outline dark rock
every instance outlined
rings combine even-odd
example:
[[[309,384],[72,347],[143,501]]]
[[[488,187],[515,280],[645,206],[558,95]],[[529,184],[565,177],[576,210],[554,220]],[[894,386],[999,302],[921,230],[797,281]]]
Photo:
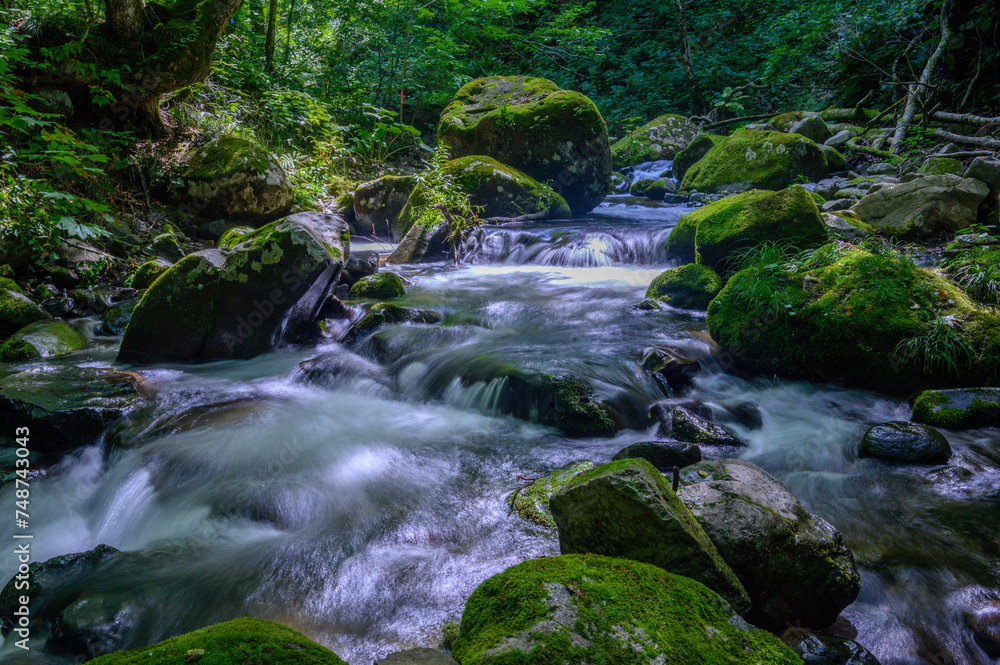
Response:
[[[648,372],[661,379],[675,392],[680,390],[691,384],[694,378],[702,370],[698,361],[686,357],[669,348],[663,347],[646,348],[643,353],[643,368]]]
[[[52,318],[43,308],[21,293],[4,288],[0,288],[0,339],[5,339],[29,324],[37,321]]]
[[[45,267],[45,273],[52,279],[52,283],[57,287],[63,289],[70,289],[74,288],[79,284],[80,280],[79,276],[70,269],[56,265],[50,265]]]
[[[683,441],[706,445],[717,445],[742,446],[746,444],[725,427],[711,422],[695,413],[688,407],[679,406],[672,410],[669,425],[669,431],[665,432],[667,420],[662,422],[660,428],[661,434],[668,435],[679,441]]]
[[[62,320],[46,319],[29,324],[15,333],[0,345],[0,361],[9,362],[22,362],[34,359],[63,355],[84,348],[87,343],[85,338],[74,328]]]
[[[782,641],[792,649],[802,660],[804,665],[880,665],[879,661],[869,652],[865,648],[853,641],[842,637],[812,632],[801,628],[790,628],[781,635]]]
[[[1000,388],[966,388],[947,390],[926,390],[917,397],[913,405],[913,421],[947,429],[962,429],[1000,425]]]
[[[375,661],[375,665],[459,665],[457,661],[449,655],[439,650],[420,647],[390,654],[382,659]]]
[[[412,176],[386,176],[361,184],[355,191],[353,197],[354,222],[351,229],[354,233],[379,237],[392,237],[398,240],[407,230],[397,226],[397,221],[416,183]]]
[[[358,380],[369,381],[390,389],[394,389],[394,382],[381,366],[351,352],[344,351],[327,353],[299,363],[293,373],[293,379],[300,382],[328,387],[340,386]]]
[[[121,594],[86,596],[67,606],[54,621],[48,643],[73,654],[82,655],[90,659],[120,650],[138,629],[142,614],[142,608],[137,606],[134,597]]]
[[[431,310],[418,309],[404,307],[390,303],[375,303],[368,311],[353,327],[347,337],[347,341],[354,341],[370,334],[382,326],[409,323],[434,323],[441,320],[440,314]]]
[[[725,407],[728,414],[733,421],[751,430],[761,429],[763,426],[763,415],[760,408],[756,403],[750,401],[746,401],[737,404]]]
[[[104,315],[101,330],[102,334],[117,336],[123,334],[131,317],[133,311],[140,301],[138,297],[133,298],[123,301],[114,305],[107,310]]]
[[[990,658],[1000,658],[1000,606],[988,605],[964,613],[963,617],[966,625],[973,633],[975,641]]]
[[[345,264],[341,277],[341,281],[349,287],[354,285],[357,281],[363,278],[377,273],[379,266],[379,253],[373,250],[367,250],[359,252],[353,252]]]
[[[663,472],[669,472],[675,467],[682,468],[702,461],[702,455],[700,447],[694,444],[684,443],[640,442],[631,445],[619,451],[612,459],[616,460],[627,459],[644,459]]]
[[[909,422],[895,421],[874,426],[866,432],[859,447],[858,456],[863,458],[870,457],[888,461],[924,464],[938,464],[947,462],[951,455],[951,448],[946,438],[938,431],[929,426]]]

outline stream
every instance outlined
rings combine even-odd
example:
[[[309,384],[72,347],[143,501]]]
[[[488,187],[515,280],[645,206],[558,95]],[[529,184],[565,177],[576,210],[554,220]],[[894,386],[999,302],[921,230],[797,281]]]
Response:
[[[486,578],[528,558],[559,554],[555,535],[510,513],[505,498],[522,483],[516,476],[536,477],[579,458],[602,463],[628,444],[655,438],[655,426],[624,430],[612,439],[567,439],[546,428],[495,414],[491,383],[462,385],[458,373],[480,364],[507,362],[544,370],[565,369],[588,377],[605,400],[644,406],[669,397],[641,370],[641,350],[652,345],[672,345],[702,359],[703,371],[685,398],[726,406],[752,400],[763,411],[763,429],[732,428],[750,443],[741,454],[781,479],[809,509],[842,531],[862,570],[863,589],[837,628],[872,651],[884,665],[988,663],[962,619],[965,608],[999,604],[1000,504],[987,496],[1000,488],[1000,451],[994,431],[948,433],[958,471],[856,460],[852,451],[868,426],[910,416],[905,398],[830,386],[728,375],[712,363],[704,312],[634,310],[650,281],[668,266],[662,243],[687,207],[611,196],[586,219],[485,229],[459,268],[448,263],[402,266],[399,272],[413,283],[401,304],[437,310],[444,323],[395,326],[379,334],[380,342],[283,349],[252,360],[155,367],[144,371],[157,392],[154,402],[119,429],[119,446],[102,441],[69,457],[31,485],[34,561],[104,545],[142,554],[142,565],[117,569],[92,581],[101,594],[128,594],[137,605],[136,646],[245,614],[289,624],[357,665],[407,647],[437,645],[444,622],[458,620],[467,595]],[[394,390],[364,371],[321,386],[303,382],[296,364],[321,354],[357,354],[383,363],[396,383]],[[61,362],[113,367],[118,340],[104,337],[96,346]],[[0,657],[10,662],[76,662],[35,652],[27,659],[7,644]],[[0,579],[10,579],[17,565],[7,547],[0,556]],[[12,520],[1,521],[0,540],[12,543]],[[13,505],[12,486],[3,490],[0,505]]]

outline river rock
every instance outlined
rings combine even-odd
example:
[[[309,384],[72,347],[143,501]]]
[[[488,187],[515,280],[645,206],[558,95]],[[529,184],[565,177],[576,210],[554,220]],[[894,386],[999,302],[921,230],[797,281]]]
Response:
[[[84,597],[68,605],[53,622],[51,633],[47,644],[54,646],[60,650],[91,659],[117,651],[127,644],[139,629],[143,608],[133,595],[123,594],[97,594]]]
[[[352,252],[350,257],[345,264],[341,276],[341,282],[345,284],[349,287],[354,285],[357,281],[365,277],[373,275],[378,272],[379,264],[379,255],[377,251],[371,250],[356,252]]]
[[[395,225],[416,183],[416,179],[411,176],[385,176],[362,184],[355,190],[353,199],[354,221],[350,228],[353,233],[378,237],[389,237],[397,240],[402,238],[407,229],[401,229]]]
[[[792,665],[801,661],[776,637],[747,625],[717,594],[696,581],[675,575],[645,563],[593,555],[567,555],[528,560],[486,580],[474,591],[467,603],[452,654],[459,662],[492,665],[503,663],[630,663],[636,665],[671,663],[765,663],[769,665]]]
[[[326,353],[298,364],[292,375],[293,380],[304,383],[321,385],[325,387],[333,387],[342,386],[358,380],[367,381],[390,389],[394,388],[394,382],[381,366],[359,355],[346,351]]]
[[[852,555],[839,532],[824,520],[807,512],[791,492],[764,470],[745,460],[725,459],[702,462],[682,470],[683,485],[677,494],[704,529],[722,557],[737,575],[750,596],[753,606],[748,617],[757,625],[774,628],[791,625],[823,629],[834,622],[841,611],[856,599],[862,585]]]
[[[47,319],[29,324],[9,337],[0,347],[0,362],[22,362],[38,358],[44,358],[66,354],[84,348],[88,341],[73,327],[61,320]]]
[[[871,176],[889,175],[893,176],[899,174],[899,168],[894,164],[887,162],[881,162],[869,166],[866,173]]]
[[[808,116],[790,125],[788,129],[788,133],[802,135],[818,144],[822,144],[834,136],[823,119],[818,116]]]
[[[428,227],[421,224],[414,224],[409,229],[404,237],[395,250],[386,258],[386,263],[394,265],[419,263],[423,261],[435,261],[442,260],[448,257],[452,250],[450,239],[451,227],[445,224],[440,224],[433,227]]]
[[[813,632],[797,627],[786,630],[781,636],[782,641],[792,649],[802,660],[804,665],[880,665],[879,661],[867,650],[859,644],[851,640],[841,637]]]
[[[0,339],[6,339],[29,324],[38,321],[51,318],[45,310],[22,293],[15,290],[16,286],[12,280],[7,280],[7,288],[0,287]]]
[[[827,146],[840,150],[844,148],[854,135],[852,131],[848,130],[841,130],[823,142]]]
[[[360,298],[387,300],[401,297],[406,291],[402,278],[396,273],[384,271],[359,279],[350,289],[350,297],[354,299],[362,299]]]
[[[588,460],[581,460],[566,465],[552,472],[533,481],[528,485],[513,492],[508,496],[508,504],[514,512],[524,519],[554,530],[556,526],[549,508],[549,501],[552,495],[564,487],[575,477],[580,474],[595,468],[595,464]]]
[[[147,291],[133,313],[125,331],[118,357],[120,362],[145,363],[204,360],[224,358],[251,358],[272,349],[283,340],[304,338],[320,308],[333,291],[350,248],[347,225],[340,216],[315,213],[298,213],[260,228],[225,254],[213,249],[189,255],[170,268]]]
[[[669,420],[661,422],[660,435],[668,435],[679,441],[691,442],[703,445],[740,446],[746,445],[743,441],[724,426],[716,424],[685,406],[678,406],[671,411]],[[669,429],[665,426],[669,421]]]
[[[524,76],[492,76],[474,80],[462,87],[442,114],[437,131],[439,144],[447,146],[452,157],[486,155],[523,172],[540,182],[550,182],[568,204],[574,216],[581,216],[598,205],[609,191],[612,164],[606,124],[592,100],[577,92],[562,90],[549,80]]]
[[[674,467],[683,468],[702,461],[702,453],[700,448],[697,444],[652,441],[631,444],[614,455],[613,461],[628,459],[644,459],[661,472],[670,472]]]
[[[672,391],[677,392],[689,386],[701,370],[701,366],[698,361],[687,357],[672,349],[664,347],[654,347],[643,350],[643,369],[667,384]]]
[[[81,368],[70,366],[43,366],[8,376],[0,380],[0,426],[12,433],[15,427],[29,427],[31,431],[31,449],[45,455],[59,455],[78,446],[92,443],[107,426],[141,403],[136,377],[132,374],[111,369]]]
[[[701,264],[687,264],[678,268],[669,269],[655,278],[646,291],[646,298],[663,301],[679,308],[705,310],[712,299],[721,291],[723,284],[718,274],[711,267]]]
[[[630,187],[629,193],[635,196],[641,196],[652,200],[663,201],[667,195],[676,193],[676,185],[670,180],[659,179],[655,180],[649,179],[644,179],[637,182]]]
[[[407,323],[434,323],[441,320],[441,316],[436,311],[404,307],[390,303],[375,303],[367,312],[353,327],[345,339],[350,342],[363,338],[383,326]]]
[[[255,225],[277,218],[287,211],[293,201],[293,189],[276,159],[259,145],[239,137],[223,136],[180,156],[183,168],[180,178],[182,185],[173,191],[173,196],[184,212],[207,218],[223,218],[230,221],[240,221]]]
[[[726,137],[712,134],[701,134],[692,140],[687,147],[677,153],[672,166],[673,177],[679,182],[683,181],[684,176],[691,167],[700,160],[716,145],[725,141]]]
[[[412,649],[393,653],[380,660],[375,661],[375,665],[460,665],[457,661],[449,655],[437,649],[419,647]]]
[[[827,177],[831,171],[826,154],[816,143],[801,135],[757,130],[739,130],[722,142],[714,146],[696,163],[686,171],[680,189],[712,193],[721,191],[738,192],[753,189],[777,190],[790,186],[798,177],[803,176],[814,182]]]
[[[256,665],[347,665],[337,655],[291,628],[273,622],[252,618],[240,618],[210,626],[149,646],[145,646],[131,651],[106,655],[91,661],[95,665],[174,665],[199,662],[203,657],[205,665],[225,663],[252,663]]]
[[[678,152],[684,150],[699,133],[700,129],[687,118],[679,115],[667,114],[658,117],[635,130],[610,146],[614,168],[619,169],[645,162],[673,159]]]
[[[946,390],[926,390],[918,396],[913,405],[913,420],[930,426],[956,430],[978,427],[1000,426],[1000,388],[966,388]]]
[[[958,159],[942,156],[931,156],[926,159],[920,167],[917,172],[921,174],[942,175],[948,174],[961,176],[963,172],[963,165]]]
[[[972,178],[983,182],[993,191],[1000,189],[1000,159],[993,157],[987,157],[981,156],[973,160],[963,175],[966,179]]]
[[[862,458],[871,457],[887,461],[923,464],[944,464],[951,458],[951,449],[947,439],[940,432],[929,426],[915,423],[897,421],[876,425],[868,430],[861,441],[857,455]]]
[[[160,258],[155,258],[140,265],[136,270],[132,277],[130,287],[137,289],[147,289],[156,279],[170,268],[172,264],[164,259]]]
[[[751,607],[744,588],[689,511],[673,492],[663,476],[644,459],[625,459],[607,464],[577,476],[565,487],[551,497],[549,505],[559,533],[560,550],[562,554],[588,553],[622,557],[654,565],[676,574],[698,580],[727,600],[737,612],[744,613]]]
[[[964,624],[972,631],[976,642],[990,658],[1000,658],[1000,608],[993,604],[989,604],[969,610],[963,613]]]
[[[140,301],[140,297],[134,297],[113,305],[104,313],[101,328],[101,333],[108,335],[122,335],[131,317],[133,311]]]
[[[711,267],[724,276],[731,274],[734,268],[730,260],[734,255],[765,242],[789,243],[803,249],[819,245],[826,241],[827,233],[815,201],[810,193],[801,186],[794,186],[777,192],[753,191],[726,197],[684,215],[671,232],[666,244],[668,254],[681,260],[698,262]]]
[[[894,233],[920,236],[942,231],[951,232],[968,227],[977,221],[977,210],[988,194],[988,188],[982,181],[947,174],[918,176],[907,182],[887,185],[863,197],[853,208],[862,221],[876,228]]]

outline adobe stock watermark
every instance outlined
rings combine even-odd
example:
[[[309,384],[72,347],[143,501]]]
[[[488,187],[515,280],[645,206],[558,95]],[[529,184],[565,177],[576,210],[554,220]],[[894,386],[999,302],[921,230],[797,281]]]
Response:
[[[26,427],[17,427],[15,431],[16,453],[15,470],[15,492],[13,549],[18,565],[14,579],[14,589],[17,594],[13,615],[10,619],[12,626],[10,632],[17,638],[14,642],[15,647],[26,651],[30,650],[30,599],[31,583],[30,574],[32,534],[26,532],[30,527],[30,496],[31,490],[29,476],[31,470],[30,459],[30,430]]]

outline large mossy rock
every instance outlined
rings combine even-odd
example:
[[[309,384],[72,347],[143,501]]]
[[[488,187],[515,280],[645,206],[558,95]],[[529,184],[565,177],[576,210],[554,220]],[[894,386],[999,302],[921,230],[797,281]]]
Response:
[[[353,197],[354,222],[350,225],[352,233],[401,239],[407,230],[397,228],[397,221],[416,183],[412,176],[386,176],[361,184],[355,191]]]
[[[815,182],[827,177],[831,171],[826,154],[816,143],[800,135],[758,130],[740,130],[712,148],[697,162],[688,169],[683,178],[681,189],[708,192],[730,191],[735,192],[753,189],[778,190],[789,186],[801,175]]]
[[[811,194],[802,186],[795,186],[776,192],[755,190],[723,198],[684,215],[671,232],[666,244],[667,254],[685,260],[696,260],[726,275],[733,269],[732,260],[739,254],[767,242],[792,245],[802,249],[819,245],[827,241],[827,232],[818,208]]]
[[[332,293],[349,250],[349,232],[342,216],[313,213],[300,213],[269,224],[246,236],[226,254],[212,249],[187,256],[155,280],[136,307],[126,329],[118,357],[120,361],[144,364],[167,361],[188,361],[227,358],[250,358],[273,349],[282,339],[298,339],[305,335],[320,308]]]
[[[672,168],[673,176],[678,182],[682,182],[689,168],[699,161],[713,148],[727,139],[723,136],[708,134],[701,134],[692,140],[687,147],[677,153],[674,159]]]
[[[494,76],[474,80],[461,88],[443,112],[437,128],[438,142],[448,147],[453,158],[474,155],[487,155],[548,185],[563,196],[575,216],[583,215],[598,205],[609,191],[612,167],[611,154],[606,125],[596,105],[581,93],[559,89],[553,82],[544,79],[522,76]]]
[[[705,310],[713,298],[721,291],[723,284],[717,272],[706,265],[696,264],[688,264],[680,267],[669,269],[655,278],[646,291],[646,298],[664,301],[679,308]]]
[[[611,150],[614,168],[619,169],[641,163],[674,158],[677,153],[685,149],[698,134],[700,130],[686,116],[667,114],[658,117],[635,130],[612,145]]]
[[[690,512],[675,494],[661,474],[645,459],[625,459],[607,464],[576,476],[561,490],[550,498],[549,506],[559,533],[560,550],[562,554],[587,553],[626,558],[654,565],[676,574],[698,580],[719,594],[740,614],[750,609],[750,601],[742,585]]]
[[[465,665],[588,665],[598,663],[626,663],[634,665],[697,663],[708,665],[794,665],[802,662],[773,635],[748,626],[717,594],[696,581],[670,573],[652,565],[619,558],[590,555],[567,555],[528,560],[484,581],[468,599],[451,655]]]
[[[720,295],[709,305],[707,322],[711,336],[720,344],[723,362],[740,364],[752,370],[820,381],[830,381],[898,393],[950,385],[988,385],[1000,378],[1000,317],[974,304],[953,282],[930,270],[917,267],[910,259],[885,249],[877,252],[826,245],[793,266],[780,263],[751,266],[732,276]]]
[[[882,185],[878,190],[863,197],[852,209],[864,223],[897,236],[908,238],[923,236],[942,231],[951,232],[968,227],[977,221],[978,209],[989,193],[987,185],[979,180],[951,175],[925,175],[902,183]]]
[[[294,192],[283,171],[274,157],[261,147],[243,138],[224,135],[182,156],[184,169],[180,176],[183,185],[172,193],[184,212],[210,218],[222,218],[232,222],[239,221],[254,224],[262,223],[280,216],[292,205]]]
[[[517,490],[508,496],[508,503],[512,510],[526,520],[554,530],[556,526],[549,509],[549,501],[552,495],[561,489],[577,475],[595,468],[594,463],[586,460],[571,463],[535,480],[528,485]]]
[[[4,288],[0,285],[0,339],[4,339],[9,337],[19,330],[34,322],[52,318],[45,310],[26,296],[10,288]],[[9,286],[14,286],[10,280],[4,280],[10,282]]]
[[[0,362],[18,362],[66,354],[84,348],[88,341],[73,327],[61,320],[45,319],[29,324],[17,332],[0,345]]]
[[[949,390],[926,390],[917,397],[913,405],[913,419],[918,422],[937,427],[956,430],[977,427],[994,427],[1000,425],[1000,388],[992,387],[981,387]]]
[[[160,258],[156,258],[145,262],[139,266],[133,274],[131,280],[131,287],[137,289],[147,289],[161,275],[169,269],[172,264],[164,259]],[[223,239],[227,236],[223,235]]]
[[[750,462],[738,459],[703,461],[684,469],[682,475],[685,482],[678,494],[745,587],[753,604],[748,619],[760,626],[776,629],[791,625],[823,629],[833,623],[841,611],[855,600],[860,590],[861,582],[852,554],[841,535],[832,525],[805,510],[793,494],[772,476]]]
[[[292,629],[274,622],[251,618],[240,618],[193,631],[153,645],[125,652],[112,653],[90,661],[96,665],[173,665],[196,662],[200,665],[234,665],[241,664],[266,665],[347,665],[336,654]]]
[[[137,378],[131,374],[110,369],[80,368],[69,366],[35,368],[0,379],[0,426],[12,433],[16,427],[29,427],[31,431],[31,450],[47,455],[56,455],[93,442],[107,426],[141,403],[142,399],[137,389]]]

